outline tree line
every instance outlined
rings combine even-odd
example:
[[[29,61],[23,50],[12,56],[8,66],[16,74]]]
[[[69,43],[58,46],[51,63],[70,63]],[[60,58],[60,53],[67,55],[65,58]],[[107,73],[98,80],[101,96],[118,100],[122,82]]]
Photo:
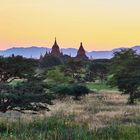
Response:
[[[54,55],[46,57],[43,61],[38,60],[34,59],[28,59],[21,56],[16,56],[12,55],[11,57],[0,57],[0,111],[5,112],[8,110],[15,110],[22,111],[28,109],[37,111],[43,109],[48,109],[47,106],[48,104],[52,104],[52,100],[56,98],[62,99],[66,96],[71,96],[75,98],[73,99],[79,100],[81,96],[89,93],[90,92],[85,83],[92,82],[104,82],[116,87],[124,94],[128,94],[129,96],[128,103],[133,104],[135,103],[135,100],[140,98],[140,55],[131,49],[126,49],[114,53],[114,57],[111,59],[103,59],[80,61],[73,58],[62,58]]]

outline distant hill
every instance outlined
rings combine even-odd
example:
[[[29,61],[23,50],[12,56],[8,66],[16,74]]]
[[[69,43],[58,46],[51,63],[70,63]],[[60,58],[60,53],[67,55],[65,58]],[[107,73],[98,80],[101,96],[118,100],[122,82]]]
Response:
[[[47,52],[45,51],[50,52],[51,50],[51,49],[47,47],[43,47],[31,46],[33,47],[26,48],[22,47],[18,48],[12,48],[5,50],[0,51],[0,56],[11,56],[13,54],[17,55],[21,55],[28,58],[32,57],[35,58],[39,58],[41,54],[43,55]],[[94,59],[101,59],[105,58],[109,59],[113,57],[113,53],[116,51],[120,51],[121,49],[125,49],[123,48],[116,48],[118,49],[114,49],[109,51],[95,51],[87,52],[87,56],[90,58],[92,57]],[[76,56],[77,52],[77,49],[73,48],[64,48],[60,50],[64,53],[63,54],[71,55],[72,57]],[[132,49],[137,51],[137,53],[140,53],[140,46],[135,46],[133,47],[132,48]]]

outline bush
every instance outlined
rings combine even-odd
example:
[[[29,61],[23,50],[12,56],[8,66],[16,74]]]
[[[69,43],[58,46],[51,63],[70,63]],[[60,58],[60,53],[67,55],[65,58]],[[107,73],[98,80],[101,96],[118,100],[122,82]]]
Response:
[[[89,93],[89,89],[84,85],[78,84],[74,84],[70,86],[69,94],[75,97],[76,100],[78,100],[80,96],[85,95]]]
[[[72,79],[70,77],[66,76],[65,75],[63,71],[60,71],[62,70],[58,67],[55,67],[55,68],[48,70],[47,73],[46,78],[47,76],[46,82],[48,86],[48,87],[53,88],[57,87],[55,86],[60,87],[56,85],[62,85],[69,84]]]
[[[89,93],[89,89],[84,85],[78,84],[74,84],[70,85],[60,85],[54,88],[54,92],[57,94],[61,95],[61,98],[63,95],[63,97],[67,95],[69,95],[74,96],[76,100],[78,100],[80,96],[84,95]]]
[[[42,109],[48,109],[47,106],[47,104],[51,104],[52,103],[51,101],[53,97],[49,94],[46,91],[43,86],[43,84],[42,82],[37,80],[38,81],[25,81],[14,86],[6,84],[0,84],[0,112],[2,112],[4,113],[9,110],[13,110],[13,109],[17,108],[21,109],[18,111],[25,110],[33,110],[38,111]],[[40,104],[41,103],[43,104]]]
[[[70,89],[69,85],[60,85],[54,88],[53,89],[53,90],[55,93],[60,95],[62,97],[66,97],[64,96],[69,95],[69,91]]]

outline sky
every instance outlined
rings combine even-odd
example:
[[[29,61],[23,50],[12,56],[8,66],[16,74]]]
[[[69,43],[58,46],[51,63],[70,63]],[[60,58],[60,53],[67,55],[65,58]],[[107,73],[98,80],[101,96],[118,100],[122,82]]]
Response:
[[[85,49],[89,51],[94,50],[109,50],[114,48],[123,47],[131,47],[136,45],[140,45],[140,0],[0,0],[0,50],[13,47],[20,47],[41,46],[52,47],[55,36],[57,39],[58,43],[61,48],[78,48],[81,42],[83,42]]]

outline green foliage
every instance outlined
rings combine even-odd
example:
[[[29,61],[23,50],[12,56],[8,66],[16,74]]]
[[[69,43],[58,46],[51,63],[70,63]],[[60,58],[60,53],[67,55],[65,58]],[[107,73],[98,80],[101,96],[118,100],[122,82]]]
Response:
[[[74,84],[70,86],[70,88],[69,92],[70,90],[69,94],[74,96],[76,100],[78,100],[80,96],[85,95],[89,93],[89,89],[85,86],[80,84]]]
[[[64,63],[61,57],[60,57],[56,55],[47,55],[49,56],[44,57],[42,61],[41,59],[40,66],[42,68],[49,68],[60,65],[63,65]]]
[[[49,79],[51,83],[58,84],[59,83],[63,83],[67,82],[67,78],[65,76],[63,72],[61,72],[59,68],[54,68],[56,69],[49,70],[47,74],[47,78]]]
[[[32,110],[46,109],[48,108],[44,106],[46,105],[39,105],[40,102],[45,104],[49,103],[50,105],[51,101],[51,96],[48,94],[46,92],[43,86],[44,86],[43,83],[42,83],[38,81],[25,81],[23,82],[18,84],[14,86],[13,86],[6,84],[0,84],[0,111],[2,112],[6,112],[7,110],[11,110],[15,108],[19,108],[19,110],[31,109]]]
[[[15,140],[23,140],[27,139],[34,140],[81,140],[139,140],[140,138],[140,127],[138,126],[124,126],[116,124],[111,124],[113,125],[103,128],[98,128],[93,130],[88,128],[88,124],[79,123],[75,121],[73,116],[64,117],[60,117],[54,116],[49,118],[41,120],[36,120],[30,123],[22,122],[22,120],[21,119],[19,124],[19,122],[0,122],[0,139],[2,140],[6,140],[10,139]]]
[[[109,84],[105,83],[87,83],[87,87],[92,91],[95,92],[93,91],[107,90],[112,90],[116,91],[119,90],[115,87],[111,87]]]
[[[64,75],[64,74],[60,69],[59,67],[55,67],[55,69],[48,70],[47,74],[46,78],[47,76],[47,83],[49,86],[50,87],[58,86],[62,84],[67,84],[72,81],[72,78],[69,77]]]
[[[112,74],[112,78],[111,81],[114,85],[118,86],[119,90],[126,94],[130,94],[129,103],[133,104],[135,99],[140,97],[140,64],[140,55],[137,55],[136,52],[130,49],[127,50],[123,50],[120,52],[116,52],[115,55],[113,59],[111,70]]]
[[[65,96],[70,94],[69,91],[70,93],[70,89],[69,85],[65,84],[61,84],[63,85],[59,85],[54,88],[53,87],[53,92],[57,94],[56,95],[58,94],[60,97],[61,98],[65,97]]]
[[[17,78],[28,78],[34,73],[34,69],[37,65],[37,62],[36,61],[32,59],[28,59],[24,58],[21,56],[11,56],[13,57],[8,57],[6,58],[0,57],[0,83],[9,81],[10,80]]]
[[[70,84],[72,85],[68,84],[70,85],[63,85],[56,87],[56,90],[54,91],[60,95],[64,95],[62,96],[69,95],[74,96],[76,100],[78,100],[80,96],[85,95],[89,93],[89,89],[85,86],[80,84]]]
[[[59,95],[62,99],[62,96],[69,95],[71,95],[75,97],[75,99],[79,99],[80,96],[84,95],[89,93],[89,91],[87,87],[83,85],[79,84],[75,84],[75,83],[72,78],[68,77],[70,76],[65,76],[64,72],[59,67],[55,67],[55,69],[49,70],[47,73],[47,80],[46,82],[48,86],[55,94],[55,95]]]
[[[89,81],[94,81],[98,79],[102,82],[106,81],[109,70],[109,62],[107,61],[102,61],[104,62],[100,61],[91,61],[93,62],[89,63],[87,71],[88,71],[88,76],[87,74]]]
[[[86,74],[85,69],[86,63],[83,61],[71,59],[65,64],[64,71],[65,75],[72,77],[74,80],[74,81],[78,82],[82,83],[80,82],[85,82],[85,74],[86,76],[85,72]]]

